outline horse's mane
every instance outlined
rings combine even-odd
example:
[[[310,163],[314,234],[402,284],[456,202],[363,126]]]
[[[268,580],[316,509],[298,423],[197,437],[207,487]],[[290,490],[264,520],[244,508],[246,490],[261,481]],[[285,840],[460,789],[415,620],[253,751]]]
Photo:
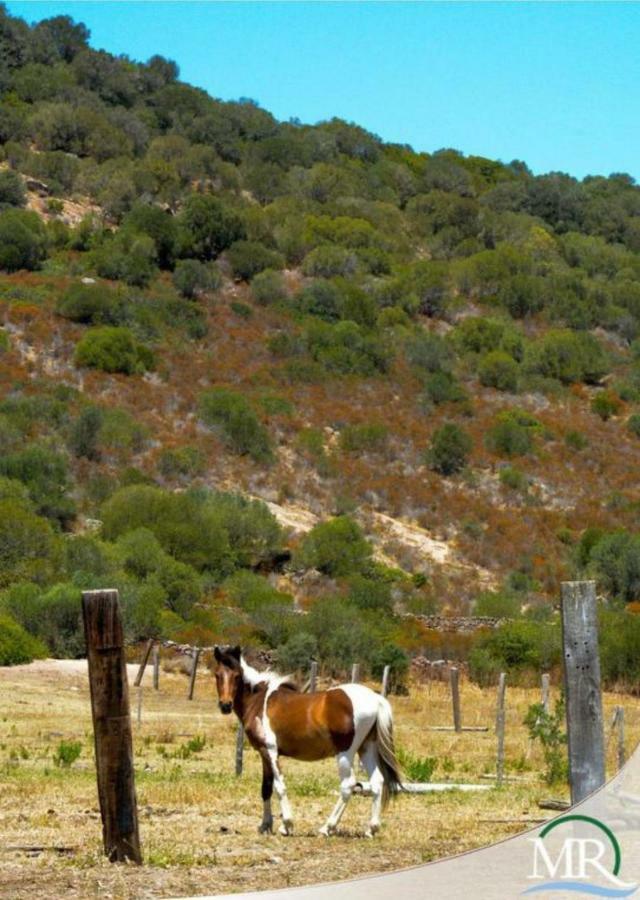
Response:
[[[257,688],[262,686],[266,686],[270,693],[279,688],[283,688],[292,691],[297,692],[299,688],[292,679],[290,675],[282,676],[268,669],[264,671],[259,671],[250,665],[243,656],[240,660],[243,679],[245,683],[253,688]]]

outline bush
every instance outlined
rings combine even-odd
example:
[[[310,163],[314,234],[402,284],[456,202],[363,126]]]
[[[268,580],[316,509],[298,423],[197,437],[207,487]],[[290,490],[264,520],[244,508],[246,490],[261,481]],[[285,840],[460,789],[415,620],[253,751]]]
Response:
[[[206,261],[214,259],[235,242],[245,237],[245,229],[238,215],[215,197],[209,194],[191,194],[187,199],[180,217],[180,223],[185,233],[185,254]]]
[[[61,740],[58,747],[52,758],[55,766],[61,768],[68,768],[80,757],[82,750],[82,745],[80,741],[71,741]]]
[[[539,426],[537,422],[525,416],[521,416],[518,411],[507,411],[499,414],[494,425],[488,430],[485,436],[485,446],[492,452],[502,456],[511,457],[524,455],[532,451],[534,444],[534,435]]]
[[[373,610],[380,614],[392,614],[393,606],[390,584],[382,581],[378,581],[359,574],[350,575],[347,584],[348,598],[350,602],[358,608],[364,610]]]
[[[105,285],[99,284],[90,284],[76,283],[67,289],[56,304],[56,314],[75,322],[96,325],[117,325],[124,318],[124,310],[122,300],[116,293]]]
[[[609,371],[610,363],[607,354],[593,335],[583,332],[577,332],[566,330],[550,330],[545,335],[529,345],[525,354],[524,367],[528,372],[548,378],[552,378],[567,384],[582,381],[589,384],[596,383]]]
[[[310,661],[318,655],[318,643],[314,636],[304,631],[300,631],[292,635],[286,642],[277,647],[278,666],[282,672],[308,671]]]
[[[259,420],[256,414],[243,395],[226,388],[214,388],[202,394],[199,401],[199,413],[203,421],[210,427],[220,426],[230,446],[236,453],[248,455],[257,462],[268,462],[272,457],[271,441],[268,432]]]
[[[503,351],[497,350],[488,353],[481,359],[478,370],[480,382],[485,386],[495,388],[499,390],[513,392],[517,390],[519,368],[518,363],[508,354]]]
[[[169,213],[156,206],[141,204],[136,206],[124,216],[121,228],[132,235],[143,234],[150,238],[154,242],[155,255],[161,268],[165,269],[172,268],[176,254],[179,236],[179,230],[175,218]]]
[[[630,433],[637,437],[640,437],[640,414],[636,413],[631,415],[627,421],[627,428]]]
[[[386,449],[388,441],[388,429],[385,425],[378,423],[365,423],[365,424],[346,426],[340,433],[340,445],[342,450],[355,453],[370,452],[380,452]]]
[[[358,257],[353,251],[334,245],[321,245],[313,250],[305,257],[302,268],[304,275],[315,277],[330,278],[336,276],[352,275],[358,267]]]
[[[268,268],[254,276],[251,282],[251,288],[254,299],[259,305],[266,306],[284,301],[287,297],[287,293],[283,276],[278,272]]]
[[[215,290],[220,286],[221,278],[219,271],[215,266],[205,264],[198,260],[192,259],[178,261],[172,277],[174,286],[184,297],[192,298],[201,293]]]
[[[184,446],[179,448],[162,450],[159,460],[159,470],[164,478],[184,477],[191,477],[202,475],[206,468],[206,461],[205,456],[197,447]]]
[[[455,376],[450,373],[445,371],[431,373],[427,376],[424,384],[425,388],[423,398],[423,404],[427,410],[431,403],[438,405],[445,403],[459,403],[468,399],[467,394]]]
[[[32,270],[37,268],[47,255],[47,248],[46,229],[36,213],[14,209],[7,209],[0,212],[0,269],[11,272],[23,269]]]
[[[468,462],[473,444],[470,435],[458,426],[452,423],[447,423],[435,431],[432,439],[431,446],[425,455],[426,462],[433,470],[445,476],[454,474],[462,470]]]
[[[27,487],[30,498],[40,513],[54,519],[58,519],[63,523],[68,522],[75,515],[75,506],[69,494],[70,490],[68,466],[66,457],[47,446],[35,443],[28,445],[25,449],[6,454],[0,458],[0,475],[20,481]]]
[[[502,618],[515,618],[519,616],[521,603],[520,599],[512,594],[504,592],[499,592],[487,591],[479,595],[474,605],[474,615],[479,616]]]
[[[105,326],[89,330],[77,344],[74,359],[76,365],[97,368],[109,373],[138,374],[154,367],[153,352],[136,340],[128,328]]]
[[[342,301],[341,292],[333,282],[319,279],[304,288],[297,297],[298,306],[302,312],[318,317],[328,322],[334,322],[340,319],[340,313]]]
[[[357,523],[347,516],[341,516],[318,524],[305,536],[296,555],[296,561],[299,566],[306,568],[315,568],[327,575],[339,577],[363,571],[371,561],[372,548]]]
[[[539,673],[559,664],[561,657],[561,638],[559,624],[528,621],[515,621],[505,623],[496,629],[480,637],[472,653],[474,664],[480,663],[480,668],[488,671],[487,666],[497,666],[497,670],[515,674],[522,673]],[[476,654],[480,649],[484,655]]]
[[[26,193],[23,182],[18,174],[10,170],[2,170],[0,173],[0,211],[9,207],[24,207],[26,204]]]
[[[598,393],[591,402],[591,410],[596,414],[604,421],[619,413],[622,407],[622,403],[619,397],[611,391],[606,390]]]
[[[154,240],[145,234],[132,234],[125,231],[119,231],[114,238],[108,240],[93,253],[94,262],[97,273],[102,277],[113,280],[120,280],[132,285],[142,287],[146,286],[157,273],[156,262],[156,250]]]
[[[0,613],[0,666],[20,665],[29,663],[36,659],[47,657],[47,649],[41,642],[31,635],[7,613]]]
[[[75,456],[95,461],[100,458],[99,439],[100,432],[103,422],[103,412],[98,407],[88,406],[81,411],[72,426],[69,438],[69,448]]]
[[[227,254],[234,276],[239,279],[249,281],[258,274],[267,269],[280,269],[284,267],[284,259],[278,252],[269,249],[257,242],[241,240],[236,242],[229,247]]]
[[[248,570],[239,570],[223,583],[222,588],[231,600],[233,605],[238,606],[250,614],[262,609],[276,607],[292,607],[293,599],[290,595],[273,588],[266,579]]]

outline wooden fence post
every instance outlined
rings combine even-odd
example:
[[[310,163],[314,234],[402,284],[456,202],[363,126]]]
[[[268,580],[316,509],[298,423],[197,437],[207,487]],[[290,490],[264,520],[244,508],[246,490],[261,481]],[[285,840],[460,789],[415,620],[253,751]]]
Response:
[[[505,728],[505,706],[506,674],[502,672],[499,677],[497,700],[496,730],[497,732],[497,755],[496,784],[501,787],[504,777],[504,750]]]
[[[549,713],[550,693],[550,675],[546,673],[541,675],[541,704],[545,713]]]
[[[562,634],[568,744],[569,772],[572,805],[576,804],[605,783],[605,759],[597,620],[597,606],[595,582],[591,581],[562,582]]]
[[[625,762],[625,748],[624,744],[625,740],[624,708],[620,706],[616,706],[616,712],[617,740],[617,760],[618,768],[622,768]]]
[[[146,646],[142,661],[141,662],[134,682],[134,686],[139,687],[141,684],[142,680],[154,643],[154,639],[149,639]]]
[[[192,668],[189,685],[188,694],[188,700],[193,700],[196,676],[197,672],[197,668],[201,652],[201,648],[196,648],[193,659]]]
[[[389,683],[390,667],[389,665],[385,665],[383,672],[381,691],[381,696],[386,697],[387,696]]]
[[[131,861],[138,864],[142,864],[134,775],[132,734],[123,630],[117,590],[101,590],[82,592],[82,608],[87,654],[95,746],[98,792],[102,820],[104,851],[111,862]]]
[[[450,672],[450,682],[452,702],[454,728],[455,732],[459,732],[462,730],[461,721],[460,700],[459,691],[459,672],[457,667],[451,667]]]
[[[242,774],[243,768],[244,731],[242,723],[238,723],[236,738],[235,761],[235,773],[238,778]]]
[[[317,683],[318,664],[317,661],[313,660],[310,666],[310,673],[309,692],[313,693],[316,691]]]
[[[154,690],[159,690],[159,648],[157,644],[154,644],[153,649],[153,686]]]
[[[143,688],[141,684],[138,688],[137,701],[137,723],[139,727],[141,724],[142,714],[142,710]]]
[[[351,679],[351,683],[358,683],[360,676],[360,663],[354,663],[352,667]]]

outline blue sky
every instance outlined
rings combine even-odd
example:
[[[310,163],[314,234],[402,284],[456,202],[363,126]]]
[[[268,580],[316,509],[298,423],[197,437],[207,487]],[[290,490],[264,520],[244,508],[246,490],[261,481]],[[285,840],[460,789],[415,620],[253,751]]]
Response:
[[[468,2],[450,3],[164,2],[7,2],[9,11],[30,21],[65,13],[89,25],[92,45],[143,60],[157,52],[178,61],[182,78],[225,100],[251,96],[281,119],[296,117],[307,123],[338,116],[358,123],[386,139],[429,151],[447,146],[501,160],[524,159],[536,173],[558,169],[579,176],[625,171],[640,179],[640,3],[514,3]]]

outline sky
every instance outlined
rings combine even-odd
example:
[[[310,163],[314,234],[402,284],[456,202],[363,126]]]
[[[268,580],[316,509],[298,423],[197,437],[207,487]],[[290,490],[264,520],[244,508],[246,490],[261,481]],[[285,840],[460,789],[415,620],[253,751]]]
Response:
[[[222,99],[253,98],[280,119],[296,118],[311,123],[336,116],[356,122],[385,139],[429,152],[446,147],[505,161],[523,159],[535,173],[562,170],[576,176],[626,171],[640,180],[640,3],[592,2],[493,3],[299,2],[59,2],[47,0],[40,2],[7,2],[8,11],[31,21],[65,13],[85,22],[92,32],[91,46],[143,61],[158,53],[179,63],[181,78]]]

